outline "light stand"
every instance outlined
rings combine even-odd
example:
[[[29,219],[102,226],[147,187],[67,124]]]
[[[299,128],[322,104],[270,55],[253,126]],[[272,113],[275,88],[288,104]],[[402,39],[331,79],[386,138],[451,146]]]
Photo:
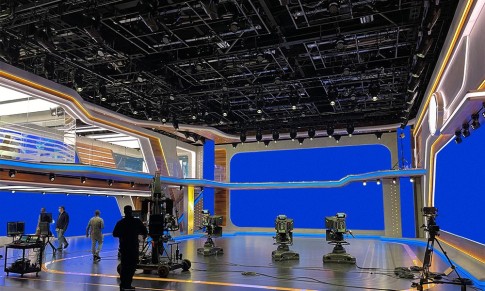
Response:
[[[460,285],[462,291],[465,290],[467,285],[472,285],[472,281],[467,278],[462,278],[458,272],[456,267],[450,259],[437,238],[439,235],[440,227],[436,223],[435,218],[437,215],[437,208],[433,207],[423,207],[423,213],[427,221],[426,225],[423,225],[425,231],[428,232],[428,239],[424,257],[422,271],[419,283],[413,281],[412,287],[416,287],[419,291],[423,291],[423,285],[432,284],[441,284]],[[446,258],[452,271],[454,271],[457,276],[453,281],[440,281],[442,275],[430,272],[434,250],[435,241]]]

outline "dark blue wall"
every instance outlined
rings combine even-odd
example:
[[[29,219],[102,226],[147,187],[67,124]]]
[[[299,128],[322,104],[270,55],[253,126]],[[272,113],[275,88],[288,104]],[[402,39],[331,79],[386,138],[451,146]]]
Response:
[[[93,216],[96,209],[101,210],[101,216],[105,222],[105,233],[111,233],[114,226],[121,216],[115,197],[74,195],[54,194],[49,194],[43,195],[39,193],[22,193],[18,192],[14,193],[3,191],[0,194],[0,236],[5,236],[7,222],[12,221],[25,221],[26,233],[35,233],[40,208],[45,207],[47,212],[52,212],[54,221],[58,218],[58,207],[63,205],[70,217],[70,223],[65,236],[72,236],[85,235],[85,230],[89,219]],[[55,227],[53,225],[50,230],[54,231]]]
[[[444,230],[477,241],[481,243],[485,243],[485,234],[483,228],[485,197],[484,183],[485,175],[485,168],[482,161],[483,153],[485,146],[485,129],[483,124],[479,129],[472,131],[468,138],[463,138],[462,144],[457,144],[453,141],[448,144],[444,149],[439,152],[436,161],[435,204],[438,210],[437,224]]]
[[[274,227],[274,220],[278,214],[285,214],[289,217],[295,219],[295,228],[311,228],[322,229],[324,225],[324,217],[334,215],[338,212],[347,212],[347,225],[349,229],[370,230],[384,230],[382,188],[374,182],[369,182],[366,187],[359,183],[353,183],[343,188],[321,189],[254,190],[231,190],[230,200],[231,218],[235,225],[243,227]],[[357,146],[290,150],[270,151],[236,154],[230,162],[231,170],[231,182],[307,181],[324,180],[338,180],[350,174],[357,174],[380,170],[387,170],[392,167],[390,152],[386,147],[379,145],[363,145]]]

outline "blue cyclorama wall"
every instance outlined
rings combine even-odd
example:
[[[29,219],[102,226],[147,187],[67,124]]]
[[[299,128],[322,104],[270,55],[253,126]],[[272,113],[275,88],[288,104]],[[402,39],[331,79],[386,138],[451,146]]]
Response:
[[[485,144],[485,129],[483,124],[481,128],[472,131],[469,137],[463,138],[463,142],[457,145],[453,140],[443,149],[438,154],[436,161],[435,200],[435,205],[438,209],[438,214],[436,221],[441,229],[470,239],[485,244],[485,233],[483,230],[483,222],[485,218],[484,206],[485,202],[484,186],[485,168],[482,161],[483,151]]]
[[[3,191],[0,192],[0,236],[5,236],[7,223],[11,221],[25,221],[26,233],[35,233],[40,210],[40,208],[45,207],[47,212],[51,212],[55,221],[58,217],[58,206],[65,206],[66,210],[70,217],[70,222],[65,236],[73,236],[84,235],[88,221],[93,216],[96,209],[101,210],[101,216],[105,222],[105,233],[111,233],[115,224],[121,217],[121,216],[115,197],[96,196],[72,195],[57,194],[23,193],[18,192],[14,193]],[[55,223],[51,227],[51,231],[55,231]]]
[[[274,227],[274,221],[277,215],[284,214],[294,219],[295,228],[313,228],[320,229],[324,228],[324,217],[334,215],[338,212],[345,212],[347,216],[347,225],[348,229],[369,230],[384,230],[382,186],[370,181],[365,187],[360,183],[352,183],[342,188],[320,189],[253,190],[232,190],[230,196],[231,221],[237,226],[244,227]],[[328,180],[338,180],[350,174],[357,174],[380,170],[387,170],[391,168],[391,155],[389,149],[381,145],[362,145],[356,146],[290,150],[241,153],[234,155],[230,162],[231,170],[231,182],[265,182],[278,181],[282,182]]]

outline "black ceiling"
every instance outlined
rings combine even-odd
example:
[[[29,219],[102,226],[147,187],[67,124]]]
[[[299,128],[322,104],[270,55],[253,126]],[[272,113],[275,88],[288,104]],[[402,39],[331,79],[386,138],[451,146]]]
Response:
[[[255,133],[259,128],[262,132],[336,128],[357,127],[404,123],[415,116],[447,33],[458,1],[362,0],[320,1],[286,0],[171,1],[167,0],[91,0],[39,1],[39,0],[2,1],[0,17],[0,58],[14,65],[78,90],[84,99],[134,118],[212,126],[228,133]]]

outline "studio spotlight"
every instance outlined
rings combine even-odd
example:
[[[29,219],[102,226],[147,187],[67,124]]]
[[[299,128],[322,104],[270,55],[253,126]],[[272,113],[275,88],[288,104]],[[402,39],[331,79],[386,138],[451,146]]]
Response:
[[[310,140],[313,140],[314,136],[315,138],[316,132],[314,128],[309,128],[308,131],[308,138],[309,136]]]
[[[432,45],[434,40],[432,38],[427,40],[426,41],[421,49],[419,49],[416,55],[417,57],[421,58],[425,58],[425,57],[429,51]]]
[[[256,133],[256,139],[258,143],[262,140],[262,132],[259,128]]]
[[[456,130],[458,131],[455,131],[455,143],[460,144],[462,141],[461,135],[461,131],[460,130]]]
[[[83,184],[87,183],[86,182],[86,177],[82,176],[81,178],[80,176],[80,182]]]
[[[363,181],[363,186],[366,186],[367,185],[367,181]]]
[[[232,147],[235,149],[237,147],[238,143],[232,143]]]
[[[247,139],[246,134],[243,130],[240,134],[240,139],[241,143],[244,143],[246,140]]]
[[[469,127],[470,127],[468,123],[464,123],[462,126],[462,134],[464,138],[465,136],[465,138],[470,136],[470,132]]]
[[[301,138],[298,138],[299,145],[302,145],[304,141],[304,138],[300,137]]]
[[[376,181],[377,185],[380,185],[381,184],[381,180],[379,179]]]
[[[297,136],[297,130],[295,128],[291,128],[290,131],[290,137],[293,142],[296,138]]]
[[[51,173],[49,175],[49,179],[52,183],[55,179],[55,174]]]
[[[393,178],[392,180],[392,184],[396,184],[397,182],[396,178]]]
[[[412,177],[410,177],[410,182],[413,183],[414,183],[414,178]]]
[[[270,142],[269,140],[265,140],[264,143],[265,147],[268,147]]]
[[[329,13],[332,15],[334,15],[338,14],[340,6],[338,1],[330,1],[327,8]]]
[[[10,170],[9,171],[9,177],[11,178],[15,178],[17,173],[17,171],[12,169]]]
[[[175,130],[179,130],[179,125],[178,121],[179,120],[173,119],[172,124]]]
[[[335,135],[333,136],[337,144],[338,142],[339,144],[339,142],[341,138],[341,136],[339,135]]]
[[[471,128],[474,129],[474,130],[479,128],[480,126],[479,118],[479,114],[477,113],[471,115],[472,119]]]
[[[352,138],[352,134],[354,133],[354,127],[353,125],[349,125],[347,128],[347,132],[350,138],[351,136]]]
[[[275,143],[279,140],[279,132],[277,130],[273,130],[272,136]]]
[[[329,138],[333,138],[332,137],[334,133],[334,128],[330,126],[328,127],[327,128],[327,134]]]
[[[109,179],[107,182],[109,187],[110,185],[110,188],[113,184],[113,180]]]
[[[133,188],[135,187],[135,183],[133,182],[134,181],[130,182],[130,187]]]
[[[382,132],[379,132],[375,133],[375,134],[378,140],[381,140],[382,136]]]

